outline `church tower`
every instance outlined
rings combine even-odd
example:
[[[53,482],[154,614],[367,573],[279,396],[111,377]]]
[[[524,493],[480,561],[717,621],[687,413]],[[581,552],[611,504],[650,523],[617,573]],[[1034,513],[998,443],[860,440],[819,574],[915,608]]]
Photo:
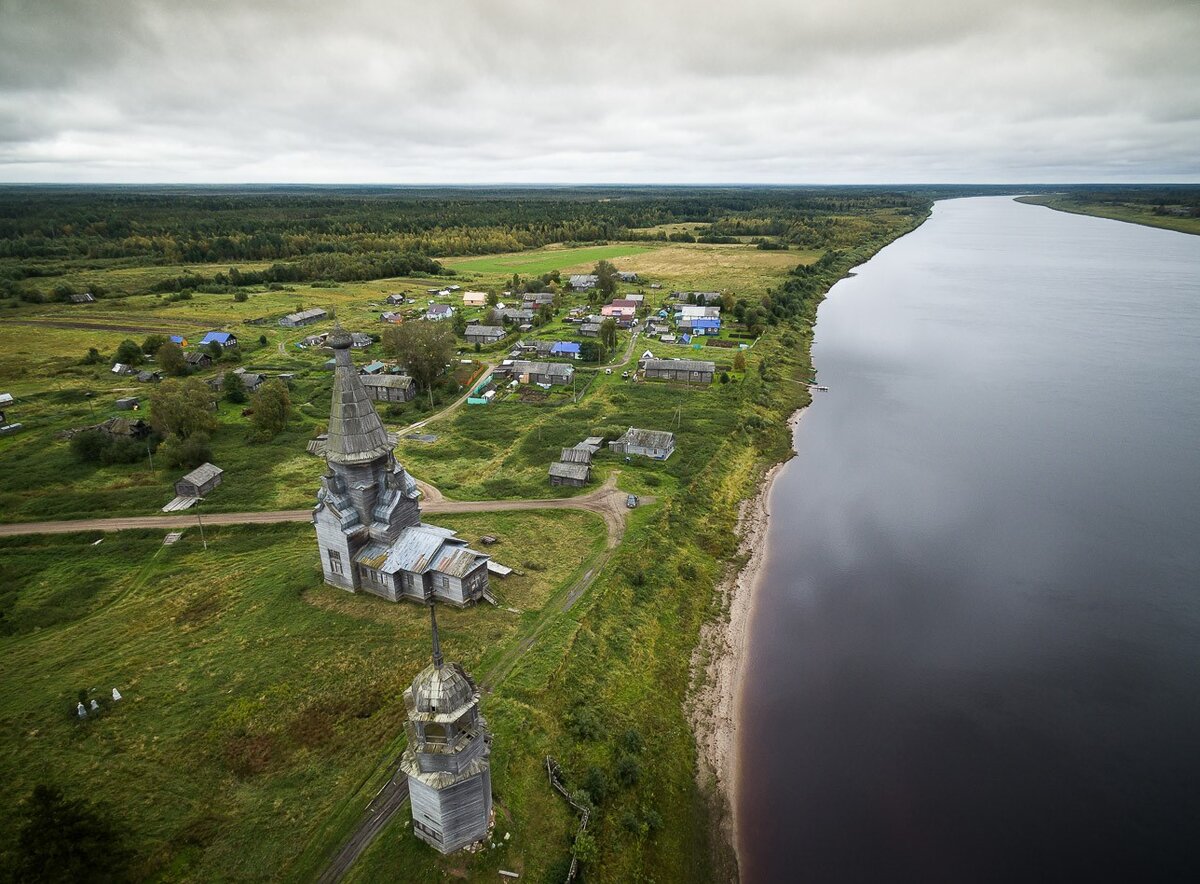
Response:
[[[422,524],[417,483],[393,457],[393,444],[351,359],[352,337],[337,325],[325,342],[335,353],[335,373],[325,455],[328,470],[322,477],[313,514],[324,582],[352,592],[365,591],[392,601],[409,600],[425,603],[433,599],[462,607],[488,597],[488,556],[473,549],[452,530]]]
[[[396,539],[404,528],[421,524],[416,483],[394,459],[392,442],[351,360],[352,337],[337,325],[325,343],[335,353],[335,375],[325,455],[328,469],[322,478],[314,517],[325,582],[353,591],[360,588],[354,557],[372,540],[388,544]]]
[[[458,663],[444,663],[441,652],[433,602],[430,607],[434,660],[414,680],[404,697],[409,719],[406,724],[408,742],[400,764],[408,779],[415,834],[445,855],[485,838],[492,821],[492,798],[489,757],[490,737],[486,722],[479,711],[479,695],[475,684]]]

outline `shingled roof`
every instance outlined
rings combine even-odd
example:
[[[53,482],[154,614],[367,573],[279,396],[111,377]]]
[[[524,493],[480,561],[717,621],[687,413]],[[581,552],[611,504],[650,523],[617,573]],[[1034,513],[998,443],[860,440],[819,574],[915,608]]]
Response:
[[[351,337],[339,328],[325,342],[335,352],[335,374],[328,437],[325,454],[328,461],[348,465],[365,463],[386,455],[393,447],[370,397],[354,367],[350,354]]]

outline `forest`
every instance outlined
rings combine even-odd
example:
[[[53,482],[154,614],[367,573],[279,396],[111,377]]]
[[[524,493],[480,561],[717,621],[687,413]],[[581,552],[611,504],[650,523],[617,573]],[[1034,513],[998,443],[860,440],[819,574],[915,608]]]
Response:
[[[65,299],[73,292],[53,279],[73,271],[186,264],[215,265],[213,274],[196,273],[158,285],[162,291],[239,283],[216,275],[237,262],[254,262],[256,267],[237,269],[245,284],[361,280],[446,272],[437,258],[518,251],[560,242],[569,244],[692,237],[654,229],[660,225],[696,222],[701,242],[722,242],[739,235],[755,235],[767,247],[838,248],[859,240],[872,211],[895,211],[919,215],[941,191],[916,189],[846,188],[523,188],[519,189],[247,187],[138,188],[82,187],[7,187],[0,189],[0,297],[28,300]],[[99,290],[97,297],[136,293]]]

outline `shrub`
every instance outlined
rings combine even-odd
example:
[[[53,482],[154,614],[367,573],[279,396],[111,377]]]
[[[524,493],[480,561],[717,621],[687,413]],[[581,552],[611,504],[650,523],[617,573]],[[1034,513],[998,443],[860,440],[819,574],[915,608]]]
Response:
[[[196,432],[184,440],[173,438],[163,445],[163,457],[168,467],[192,469],[212,459],[212,454],[210,440],[206,433]]]
[[[248,294],[242,290],[238,290],[234,295],[234,301],[239,303],[248,301]]]
[[[629,755],[625,755],[620,758],[617,763],[616,772],[617,779],[625,786],[631,786],[636,785],[640,778],[640,765],[636,758]]]

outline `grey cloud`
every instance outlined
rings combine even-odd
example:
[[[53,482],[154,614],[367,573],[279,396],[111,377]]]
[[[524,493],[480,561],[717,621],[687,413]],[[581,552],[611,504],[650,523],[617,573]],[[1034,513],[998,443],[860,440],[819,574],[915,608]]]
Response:
[[[1200,176],[1200,52],[1200,21],[1193,2],[1162,0],[957,0],[754,0],[737,4],[686,0],[592,2],[515,0],[271,2],[152,0],[0,0],[0,181],[662,181],[1197,180]]]

